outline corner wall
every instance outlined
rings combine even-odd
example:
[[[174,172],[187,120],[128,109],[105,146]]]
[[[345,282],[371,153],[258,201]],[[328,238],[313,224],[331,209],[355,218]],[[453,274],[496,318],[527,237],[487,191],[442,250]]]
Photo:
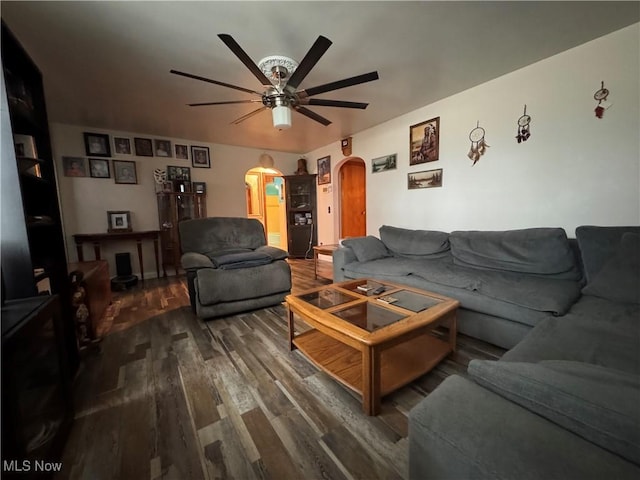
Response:
[[[574,236],[576,227],[583,224],[612,225],[640,224],[640,82],[639,67],[640,24],[636,24],[414,111],[368,130],[353,135],[353,155],[364,158],[367,165],[367,233],[377,236],[379,227],[386,224],[402,227],[449,231],[473,229],[494,230],[549,226],[564,227],[570,237]],[[338,142],[306,154],[313,169],[318,158],[331,154],[333,189],[318,193],[319,242],[334,243],[339,239],[339,222],[333,212],[338,212],[337,165],[343,158]],[[409,167],[409,126],[440,116],[440,160]],[[443,187],[407,190],[407,173],[443,168]],[[470,148],[469,134],[478,121],[486,131],[487,150],[474,167],[466,155]],[[613,105],[598,120],[593,113],[597,103],[592,97],[602,81],[611,92],[609,98]],[[532,119],[530,139],[520,144],[516,142],[517,123],[525,104]],[[371,159],[398,153],[396,170],[371,174]],[[384,89],[384,78],[381,74],[380,87]]]

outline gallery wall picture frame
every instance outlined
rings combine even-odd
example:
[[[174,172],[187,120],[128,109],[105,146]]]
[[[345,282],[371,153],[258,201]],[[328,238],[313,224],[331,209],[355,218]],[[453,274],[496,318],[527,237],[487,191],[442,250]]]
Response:
[[[116,184],[137,184],[136,161],[114,160],[113,161],[114,179]]]
[[[130,211],[107,211],[108,221],[108,233],[112,233],[131,232],[132,228]]]
[[[98,157],[111,157],[110,139],[108,134],[104,134],[87,132],[83,132],[85,147],[85,152],[87,156]]]
[[[439,160],[439,144],[440,122],[440,117],[436,117],[426,121],[410,126],[410,165],[414,165]]]
[[[434,169],[429,171],[412,172],[408,173],[408,189],[418,189],[427,188],[442,187],[442,183],[443,169]]]
[[[206,182],[192,182],[194,192],[200,194],[206,194]]]
[[[191,181],[190,171],[190,167],[175,166],[167,166],[167,181]]]
[[[372,173],[376,173],[389,170],[396,169],[397,167],[397,154],[388,155],[372,159]]]
[[[84,157],[77,157],[63,156],[62,159],[64,176],[73,177],[87,177],[87,173],[86,160]]]
[[[154,139],[154,151],[156,157],[173,157],[172,150],[172,146],[171,141],[167,140],[158,139]]]
[[[134,137],[135,154],[138,156],[146,156],[153,157],[153,147],[151,139],[136,137]]]
[[[174,145],[175,151],[175,158],[178,159],[184,159],[188,160],[188,146],[186,145],[180,144],[176,144]]]
[[[13,136],[15,151],[17,157],[23,157],[33,159],[38,159],[34,136],[19,134],[14,134]]]
[[[110,167],[108,159],[89,158],[89,168],[90,176],[94,178],[110,178]]]
[[[114,146],[114,155],[132,155],[132,149],[131,142],[130,138],[119,136],[114,136],[113,140]]]
[[[317,179],[318,185],[329,184],[331,183],[331,162],[330,164],[331,156],[326,156],[317,160]]]
[[[191,150],[192,166],[195,168],[211,168],[210,156],[208,147],[200,146],[191,146]]]

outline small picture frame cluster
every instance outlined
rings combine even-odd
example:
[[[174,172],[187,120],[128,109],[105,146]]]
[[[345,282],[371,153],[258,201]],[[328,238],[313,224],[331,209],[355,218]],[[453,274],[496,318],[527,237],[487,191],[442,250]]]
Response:
[[[132,230],[130,211],[107,211],[108,221],[108,233],[112,233],[131,232]]]

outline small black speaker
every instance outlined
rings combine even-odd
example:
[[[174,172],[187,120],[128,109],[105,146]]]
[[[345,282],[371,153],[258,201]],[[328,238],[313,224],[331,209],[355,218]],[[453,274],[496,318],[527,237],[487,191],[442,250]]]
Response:
[[[119,253],[115,254],[116,269],[118,277],[123,276],[128,276],[132,275],[132,271],[130,253]]]

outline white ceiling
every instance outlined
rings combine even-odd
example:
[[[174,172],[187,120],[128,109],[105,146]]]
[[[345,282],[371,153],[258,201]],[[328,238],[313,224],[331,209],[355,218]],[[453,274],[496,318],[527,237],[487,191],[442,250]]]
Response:
[[[41,69],[45,83],[49,121],[101,128],[299,153],[305,153],[471,87],[639,21],[640,2],[212,2],[1,2],[1,16]],[[273,128],[270,112],[263,112],[237,125],[229,123],[256,108],[255,104],[189,107],[187,103],[257,98],[243,92],[169,74],[170,68],[261,91],[259,82],[218,37],[219,32],[230,34],[255,62],[268,55],[284,55],[300,61],[320,34],[334,42],[299,87],[306,88],[377,70],[381,79],[317,96],[323,98],[371,103],[365,111],[330,107],[308,107],[334,122],[328,128],[294,112],[291,130],[279,131]]]

